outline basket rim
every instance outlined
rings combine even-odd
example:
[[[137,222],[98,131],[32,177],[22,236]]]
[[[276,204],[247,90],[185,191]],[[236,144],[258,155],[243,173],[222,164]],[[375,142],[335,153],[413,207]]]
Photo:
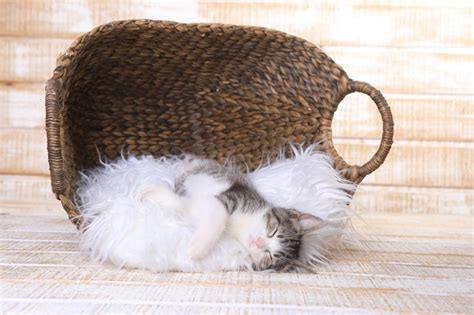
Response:
[[[68,66],[75,55],[81,48],[88,41],[111,32],[122,30],[128,30],[132,31],[137,30],[156,29],[175,30],[182,32],[197,30],[203,34],[201,36],[214,32],[232,33],[241,31],[254,34],[261,36],[269,36],[274,37],[281,36],[288,40],[298,43],[330,60],[335,68],[339,70],[342,77],[349,78],[344,69],[325,53],[321,48],[307,40],[297,36],[289,34],[285,32],[270,28],[260,26],[227,24],[223,23],[187,23],[164,20],[142,19],[129,19],[125,20],[116,20],[94,27],[88,32],[81,35],[70,44],[66,51],[58,56],[52,78],[60,78],[63,74],[62,70]]]

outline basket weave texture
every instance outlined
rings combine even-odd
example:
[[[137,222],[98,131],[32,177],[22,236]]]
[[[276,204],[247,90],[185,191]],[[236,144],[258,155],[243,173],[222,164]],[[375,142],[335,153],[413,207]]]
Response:
[[[58,59],[56,68],[46,87],[46,125],[50,171],[53,191],[74,223],[78,224],[78,211],[72,200],[79,170],[99,165],[99,153],[111,159],[117,158],[122,152],[159,156],[184,152],[194,153],[221,161],[231,156],[246,162],[251,169],[259,165],[263,157],[288,142],[305,143],[322,142],[323,148],[334,160],[335,166],[348,179],[358,183],[382,164],[391,147],[393,135],[393,120],[389,106],[380,92],[368,84],[351,80],[340,66],[314,45],[302,39],[277,31],[263,28],[214,24],[191,24],[146,20],[128,20],[109,23],[98,27],[80,37]],[[383,121],[383,134],[380,146],[372,159],[363,165],[349,165],[339,156],[332,143],[331,123],[339,102],[347,95],[356,91],[369,95],[378,107]]]

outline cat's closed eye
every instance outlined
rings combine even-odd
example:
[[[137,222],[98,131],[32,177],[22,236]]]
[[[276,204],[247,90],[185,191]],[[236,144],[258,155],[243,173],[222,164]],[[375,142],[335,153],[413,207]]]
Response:
[[[266,258],[270,261],[268,262],[272,262],[273,258],[271,252],[268,250],[266,250],[265,252],[266,254]]]

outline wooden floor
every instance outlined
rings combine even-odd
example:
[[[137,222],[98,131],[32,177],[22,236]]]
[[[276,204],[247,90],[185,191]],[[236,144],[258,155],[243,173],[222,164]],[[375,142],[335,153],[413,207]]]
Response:
[[[74,228],[62,214],[37,216],[21,216],[11,212],[2,214],[0,223],[1,313],[27,313],[160,312],[168,314],[179,313],[265,313],[366,312],[420,312],[424,313],[447,312],[473,313],[474,290],[473,285],[474,258],[473,253],[473,227],[472,216],[380,215],[365,216],[365,222],[359,220],[354,223],[361,236],[361,245],[337,254],[332,263],[324,267],[316,274],[272,274],[237,272],[203,274],[173,273],[156,274],[138,270],[119,270],[112,266],[101,266],[88,261],[88,257],[80,253]]]

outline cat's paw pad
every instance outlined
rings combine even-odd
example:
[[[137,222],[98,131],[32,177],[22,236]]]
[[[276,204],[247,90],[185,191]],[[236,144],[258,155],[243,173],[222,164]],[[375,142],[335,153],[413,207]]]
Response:
[[[189,249],[188,248],[188,253],[191,259],[197,261],[197,260],[201,260],[206,257],[209,252],[209,248],[206,246],[201,242],[191,242]]]

